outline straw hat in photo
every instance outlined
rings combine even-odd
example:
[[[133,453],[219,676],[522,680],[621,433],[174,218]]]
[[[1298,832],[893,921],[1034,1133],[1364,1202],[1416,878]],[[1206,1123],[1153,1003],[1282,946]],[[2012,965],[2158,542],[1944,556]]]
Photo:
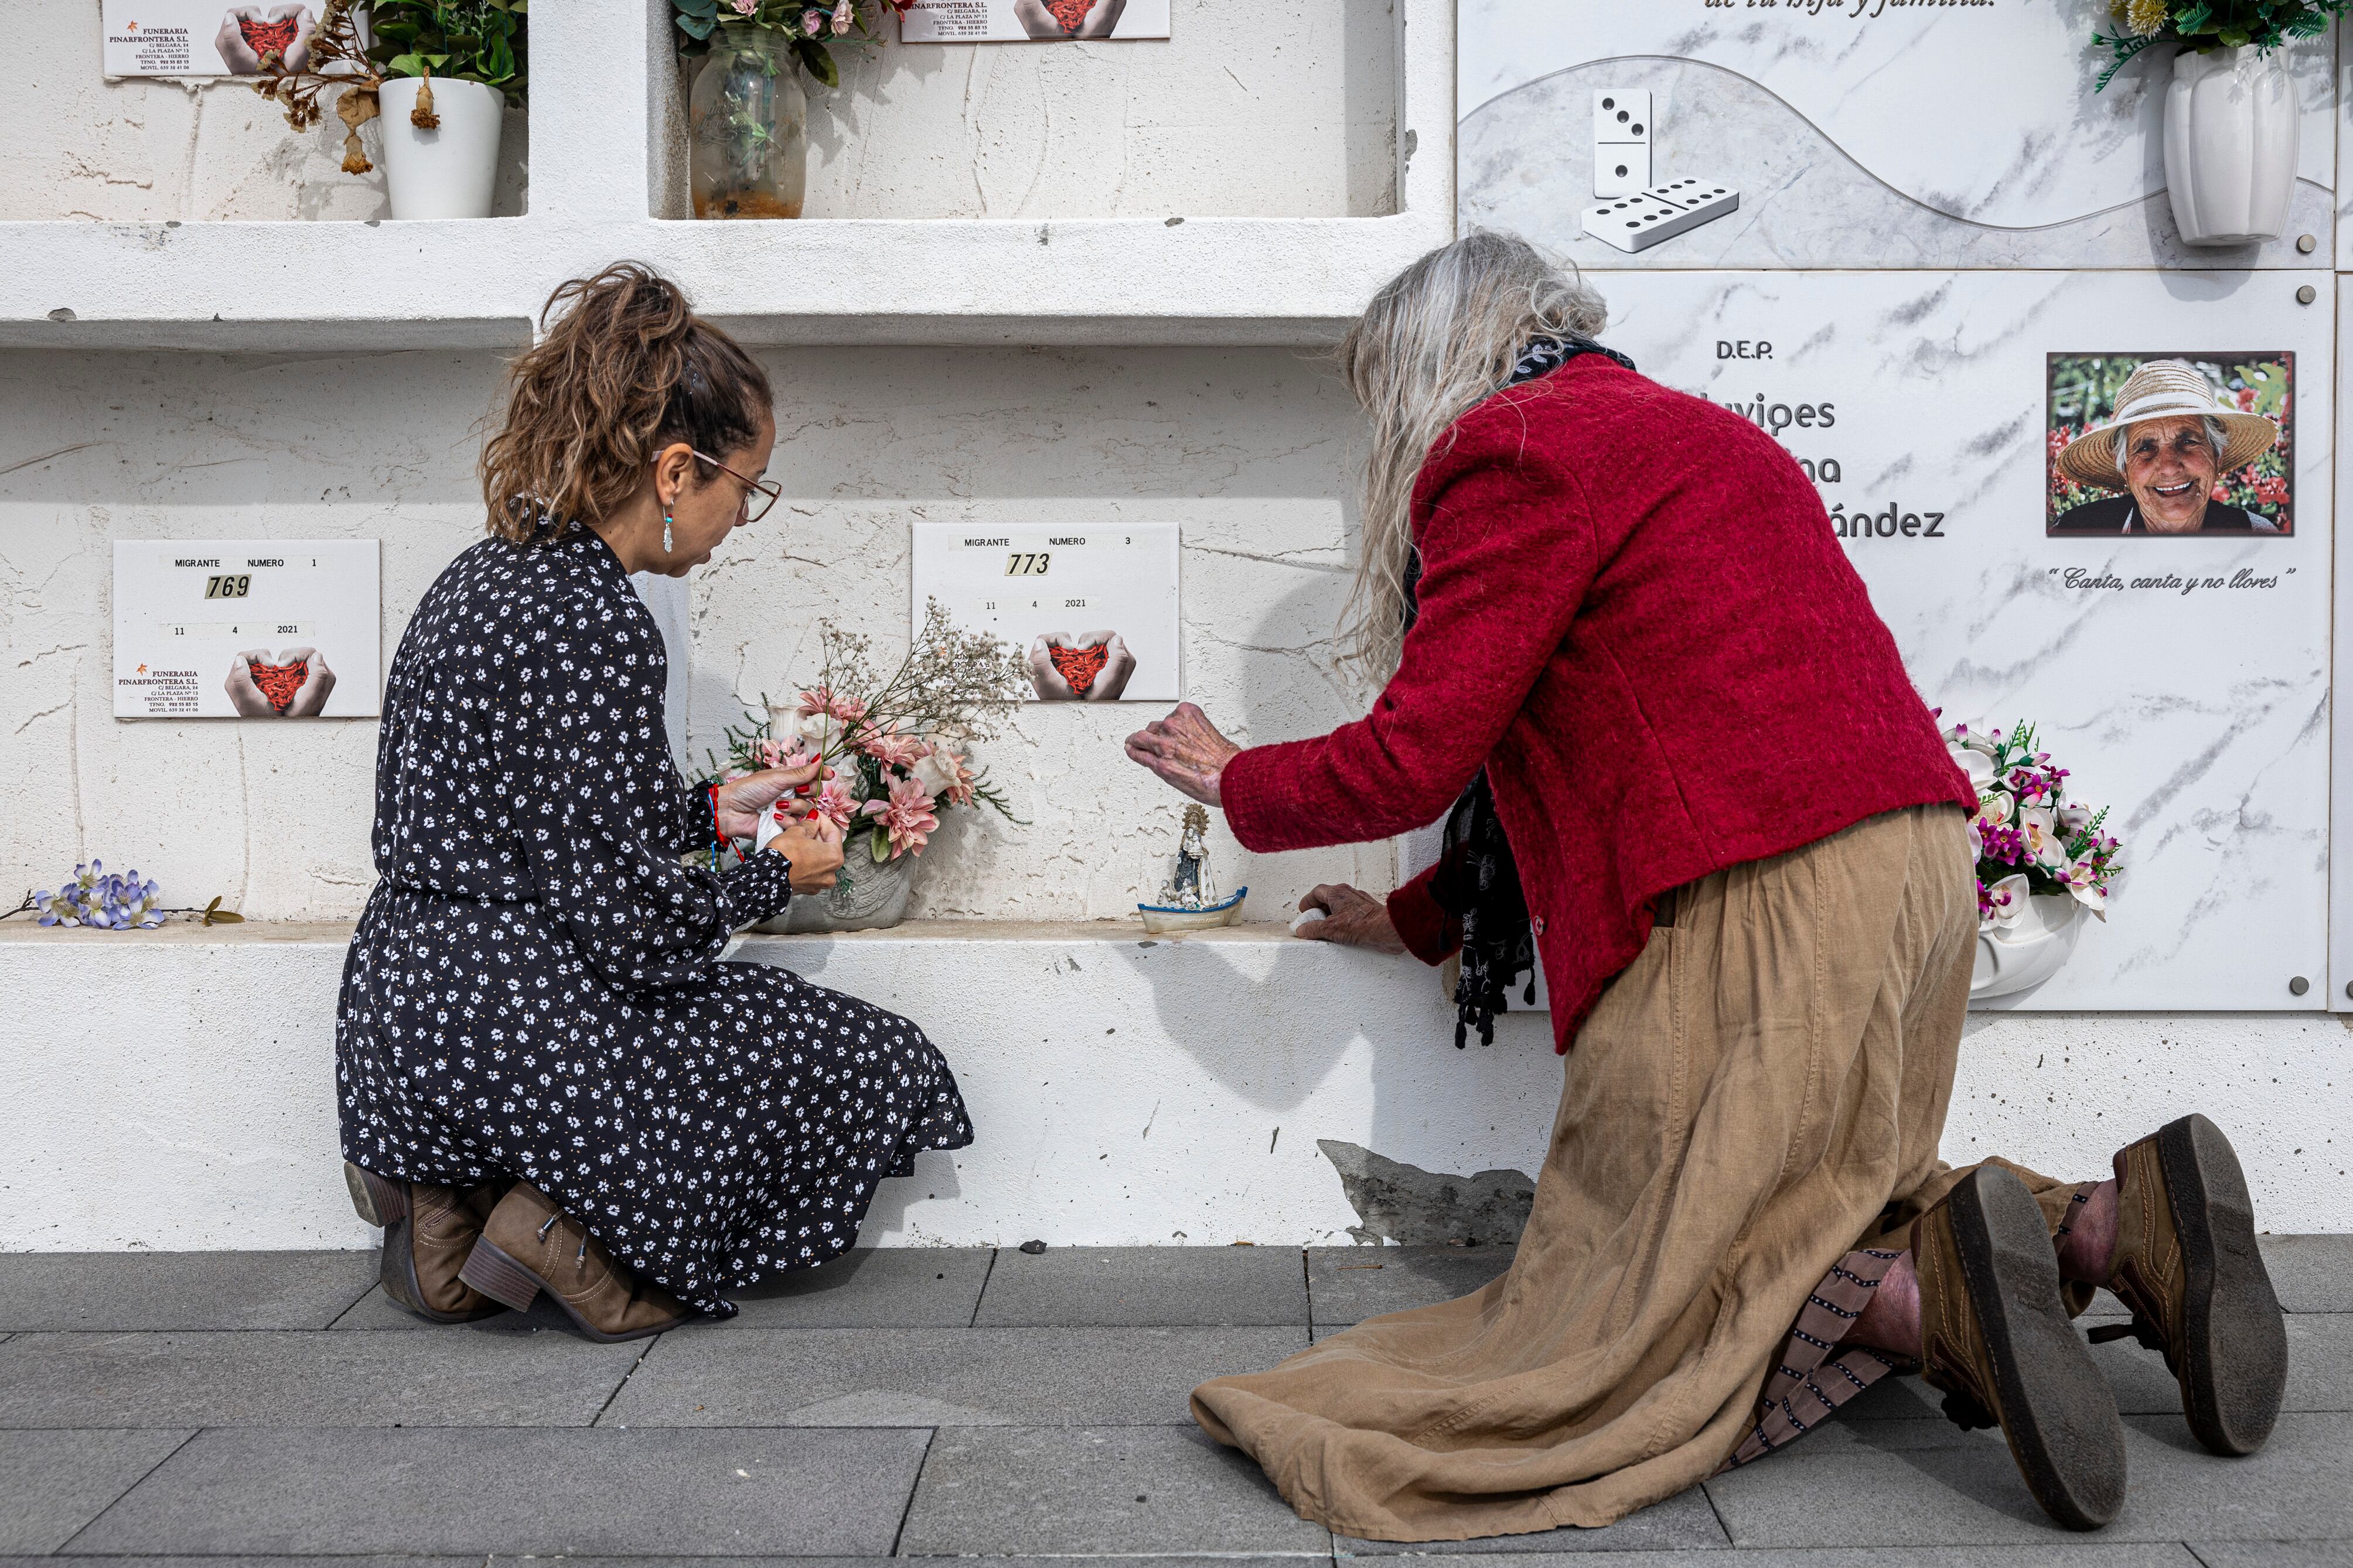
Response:
[[[2213,417],[2223,426],[2226,445],[2218,461],[2217,473],[2227,473],[2242,467],[2274,445],[2280,432],[2276,424],[2266,416],[2231,408],[2218,401],[2214,388],[2204,374],[2184,360],[2151,360],[2135,370],[2117,392],[2114,416],[2066,445],[2055,460],[2060,472],[2076,483],[2118,489],[2127,488],[2116,462],[2115,441],[2129,426],[2146,420],[2181,416]]]

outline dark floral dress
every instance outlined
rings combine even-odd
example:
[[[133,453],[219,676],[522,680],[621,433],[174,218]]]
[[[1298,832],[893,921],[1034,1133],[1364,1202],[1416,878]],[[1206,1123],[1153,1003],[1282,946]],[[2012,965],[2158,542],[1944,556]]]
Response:
[[[627,1264],[702,1310],[731,1312],[721,1293],[779,1270],[813,1267],[849,1248],[881,1178],[909,1173],[916,1151],[965,1147],[972,1131],[951,1069],[923,1032],[905,1019],[775,967],[718,962],[733,930],[782,910],[790,895],[784,857],[764,851],[718,872],[681,859],[714,837],[706,792],[685,784],[668,751],[663,716],[667,661],[658,629],[609,547],[580,528],[535,546],[485,540],[456,559],[425,596],[391,668],[379,743],[374,859],[380,875],[347,957],[336,1026],[342,1144],[348,1160],[390,1177],[460,1184],[505,1174],[532,1181]]]

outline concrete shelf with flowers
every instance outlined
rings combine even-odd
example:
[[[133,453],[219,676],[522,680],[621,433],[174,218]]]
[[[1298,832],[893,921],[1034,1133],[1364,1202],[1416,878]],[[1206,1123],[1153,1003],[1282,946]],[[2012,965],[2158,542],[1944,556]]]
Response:
[[[0,221],[0,345],[280,352],[362,343],[381,349],[518,344],[554,284],[630,256],[675,276],[706,311],[755,343],[1313,344],[1331,340],[1383,280],[1452,231],[1451,13],[1445,0],[1401,0],[1377,40],[1348,45],[1354,97],[1330,111],[1348,123],[1321,137],[1323,174],[1254,179],[1248,160],[1288,167],[1305,159],[1275,110],[1246,139],[1277,143],[1273,158],[1199,128],[1199,148],[1172,132],[1146,148],[1137,135],[1084,154],[1050,147],[1033,163],[1006,164],[998,143],[1044,110],[1058,51],[1088,49],[1113,62],[1176,44],[877,46],[892,74],[870,78],[852,66],[813,142],[820,168],[803,219],[700,222],[685,216],[685,70],[677,57],[670,0],[575,0],[533,16],[530,210],[517,217],[415,222]],[[976,125],[957,100],[952,149],[921,153],[892,118],[902,102],[941,117],[945,71],[1016,75],[1028,99]],[[1356,35],[1368,24],[1344,0],[1293,0],[1294,8],[1342,16]],[[1280,102],[1281,77],[1266,70],[1259,97]],[[1197,52],[1232,40],[1196,37]]]

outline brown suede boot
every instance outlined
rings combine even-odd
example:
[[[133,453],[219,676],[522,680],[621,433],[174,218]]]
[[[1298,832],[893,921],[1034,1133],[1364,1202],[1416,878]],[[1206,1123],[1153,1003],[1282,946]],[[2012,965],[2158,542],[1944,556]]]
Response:
[[[638,1280],[611,1258],[603,1245],[530,1183],[517,1183],[496,1205],[459,1275],[465,1283],[517,1311],[527,1310],[542,1289],[548,1291],[584,1333],[599,1342],[614,1342],[654,1335],[698,1316],[653,1282]]]
[[[437,1322],[466,1322],[495,1315],[505,1309],[463,1282],[459,1271],[481,1235],[485,1222],[510,1184],[501,1181],[461,1188],[418,1183],[408,1183],[408,1216],[385,1229],[381,1279],[386,1296],[413,1313]]]
[[[2217,1125],[2197,1113],[2169,1124],[2116,1153],[2117,1234],[2106,1286],[2133,1313],[2132,1322],[2092,1330],[2094,1342],[2129,1336],[2162,1354],[2180,1388],[2185,1415],[2198,1440],[2217,1455],[2252,1454],[2268,1437],[2283,1403],[2287,1357],[2284,1317],[2255,1240],[2250,1195],[2235,1152]]]
[[[2071,1529],[2096,1529],[2114,1519],[2126,1490],[2123,1425],[2108,1385],[2068,1320],[2050,1238],[2040,1209],[2021,1181],[2009,1171],[1985,1164],[1972,1171],[1914,1226],[1912,1243],[1920,1296],[1923,1376],[1946,1393],[1945,1414],[1964,1428],[2000,1425],[2031,1494],[2052,1518]]]
[[[467,1322],[495,1315],[504,1309],[466,1284],[458,1277],[491,1210],[511,1184],[504,1180],[462,1188],[389,1179],[346,1162],[346,1181],[361,1219],[385,1228],[379,1280],[388,1299],[416,1315],[438,1323]]]

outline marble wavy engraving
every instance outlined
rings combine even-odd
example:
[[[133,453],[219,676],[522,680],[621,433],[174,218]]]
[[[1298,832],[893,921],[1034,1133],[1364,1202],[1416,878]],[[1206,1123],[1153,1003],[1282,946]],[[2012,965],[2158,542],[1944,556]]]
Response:
[[[2225,269],[2313,266],[2295,247],[2303,234],[2327,247],[2334,232],[2335,193],[2315,181],[2299,180],[2286,233],[2261,246],[2208,248],[2180,244],[2164,190],[2058,222],[2016,227],[1957,215],[1936,200],[1907,194],[1873,173],[1777,94],[1738,72],[1688,59],[1651,57],[1593,61],[1561,70],[1497,96],[1465,116],[1458,132],[1458,213],[1461,223],[1515,231],[1596,269],[2142,268]],[[1656,106],[1658,178],[1699,174],[1736,185],[1743,195],[1739,212],[1639,253],[1626,254],[1582,233],[1581,214],[1592,204],[1591,96],[1603,86],[1650,89]]]

